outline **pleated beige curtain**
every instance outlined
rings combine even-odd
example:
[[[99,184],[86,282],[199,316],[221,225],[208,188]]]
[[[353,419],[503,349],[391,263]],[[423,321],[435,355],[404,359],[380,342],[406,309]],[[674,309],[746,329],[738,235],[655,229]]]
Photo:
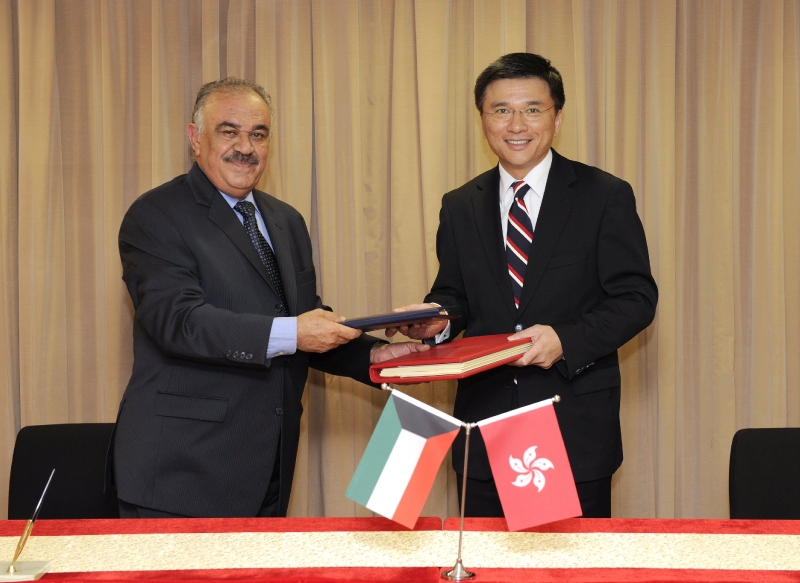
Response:
[[[123,212],[139,194],[186,171],[191,163],[184,131],[200,84],[229,74],[257,80],[272,94],[276,106],[275,135],[262,188],[297,207],[310,226],[322,298],[341,315],[358,316],[421,300],[436,275],[435,237],[441,195],[496,163],[483,138],[471,95],[475,76],[492,60],[509,51],[534,51],[549,57],[564,76],[567,99],[558,152],[621,176],[633,185],[661,294],[655,323],[621,350],[623,381],[622,422],[625,460],[613,483],[615,516],[727,517],[727,455],[736,428],[800,424],[800,1],[422,0],[0,0],[0,417],[0,516],[5,516],[6,485],[14,438],[21,425],[113,420],[130,371],[132,308],[122,282],[116,239]],[[371,515],[343,496],[387,396],[353,381],[312,372],[305,397],[302,438],[290,511],[292,515]],[[454,476],[447,461],[440,471],[424,514],[444,516],[457,514]],[[409,394],[451,412],[455,384],[442,382],[409,387]]]

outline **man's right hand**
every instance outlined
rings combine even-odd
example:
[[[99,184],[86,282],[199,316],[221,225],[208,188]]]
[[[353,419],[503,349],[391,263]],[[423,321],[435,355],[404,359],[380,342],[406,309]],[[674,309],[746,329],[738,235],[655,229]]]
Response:
[[[387,328],[384,333],[388,337],[394,336],[398,331],[402,334],[412,339],[419,340],[434,337],[447,327],[448,322],[446,319],[425,324],[418,324]],[[413,304],[395,308],[392,312],[401,312],[431,308],[438,308],[439,306],[427,303],[421,304]]]
[[[360,336],[362,332],[357,329],[350,328],[337,323],[343,319],[335,313],[320,309],[315,310],[304,313],[297,317],[297,349],[306,352],[323,353],[348,342]]]

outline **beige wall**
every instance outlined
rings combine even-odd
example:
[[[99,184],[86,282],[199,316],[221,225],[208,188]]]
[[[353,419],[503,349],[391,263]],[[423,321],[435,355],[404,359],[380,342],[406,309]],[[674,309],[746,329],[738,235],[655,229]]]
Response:
[[[727,517],[727,459],[732,435],[740,427],[800,425],[800,3],[796,0],[683,1],[389,0],[188,0],[180,1],[0,0],[0,501],[0,516],[4,516],[9,464],[16,430],[33,423],[112,421],[130,370],[132,309],[122,283],[115,237],[124,212],[138,194],[187,170],[190,164],[184,131],[196,91],[202,83],[228,74],[256,79],[272,93],[277,110],[276,135],[263,188],[297,207],[310,224],[323,299],[343,316],[358,316],[422,299],[438,269],[434,247],[440,196],[496,163],[482,138],[470,91],[479,70],[505,52],[532,51],[548,56],[564,76],[567,96],[562,132],[555,145],[562,154],[600,167],[631,182],[646,230],[660,298],[656,322],[622,349],[624,464],[614,479],[614,513],[618,516]],[[307,393],[302,442],[290,512],[294,515],[365,515],[369,512],[343,497],[386,396],[352,381],[313,374]],[[443,516],[456,513],[453,473],[444,465],[424,513]],[[445,382],[411,388],[409,393],[451,411],[455,386]]]

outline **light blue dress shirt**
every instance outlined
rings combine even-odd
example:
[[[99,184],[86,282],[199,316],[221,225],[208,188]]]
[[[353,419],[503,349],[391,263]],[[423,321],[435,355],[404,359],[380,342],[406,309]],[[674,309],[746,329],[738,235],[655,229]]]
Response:
[[[278,356],[294,354],[297,349],[297,317],[274,317],[266,355],[267,360]],[[258,206],[251,191],[243,200],[251,202],[255,206],[257,223],[260,231],[270,246],[274,250],[269,234]],[[232,208],[240,201],[220,191],[220,193]],[[234,210],[240,222],[244,225],[243,215]]]

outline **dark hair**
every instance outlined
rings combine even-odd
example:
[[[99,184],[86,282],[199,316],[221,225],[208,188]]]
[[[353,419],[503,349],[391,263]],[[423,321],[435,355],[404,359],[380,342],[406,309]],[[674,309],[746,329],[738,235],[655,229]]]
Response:
[[[501,57],[489,65],[477,78],[474,91],[476,108],[481,112],[486,95],[486,91],[489,84],[500,79],[539,78],[543,80],[548,84],[551,96],[554,101],[556,113],[564,107],[565,99],[562,76],[549,60],[539,55],[530,53],[511,53]]]

